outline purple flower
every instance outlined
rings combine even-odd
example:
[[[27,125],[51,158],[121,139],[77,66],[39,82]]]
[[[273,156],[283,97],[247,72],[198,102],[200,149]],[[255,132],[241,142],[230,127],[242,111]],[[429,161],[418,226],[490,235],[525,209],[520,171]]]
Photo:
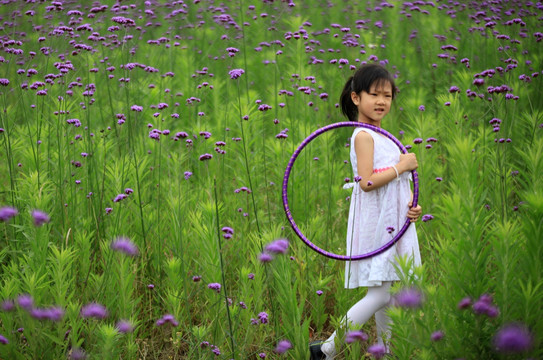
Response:
[[[286,253],[288,249],[289,243],[287,239],[278,239],[268,244],[265,248],[266,251],[273,254],[284,254]]]
[[[254,278],[254,274],[253,273],[249,273],[248,275],[248,279],[253,280]]]
[[[358,341],[367,341],[368,339],[368,335],[364,332],[360,330],[354,330],[353,331],[349,331],[346,335],[345,342],[349,344]]]
[[[127,320],[122,320],[122,319],[117,322],[116,327],[119,333],[129,333],[133,332],[134,328],[133,324]]]
[[[452,93],[458,92],[460,91],[458,87],[456,86],[452,86],[449,88],[449,92]]]
[[[520,324],[509,324],[502,327],[496,334],[493,340],[496,350],[505,354],[510,354],[521,353],[529,350],[532,346],[532,336],[527,328]]]
[[[98,303],[93,302],[83,306],[80,313],[83,318],[88,318],[92,317],[98,319],[103,319],[107,317],[108,315],[107,309],[102,305]]]
[[[267,324],[268,322],[268,314],[265,312],[260,312],[258,315],[258,317],[261,323],[263,324]]]
[[[397,306],[405,308],[416,308],[421,306],[422,302],[422,296],[421,292],[414,288],[408,288],[401,290],[397,295],[396,293],[395,299]]]
[[[129,239],[125,237],[119,237],[112,242],[110,246],[112,250],[120,252],[126,255],[131,256],[133,257],[138,255],[139,251],[136,245]]]
[[[421,138],[415,138],[413,141],[414,144],[419,144],[423,142],[423,139]]]
[[[0,334],[0,343],[5,345],[9,344],[9,340],[7,338]]]
[[[219,283],[209,283],[208,286],[208,288],[214,290],[218,293],[220,293],[221,288],[221,284]]]
[[[234,232],[234,230],[230,227],[225,226],[225,227],[222,228],[221,231],[227,234],[231,234],[231,236]]]
[[[211,159],[213,156],[211,154],[207,153],[204,154],[199,157],[200,162],[201,161],[203,161]]]
[[[51,307],[49,308],[32,308],[29,312],[31,317],[40,320],[48,320],[56,322],[60,321],[63,317],[65,312],[61,307]]]
[[[473,312],[478,315],[486,315],[492,318],[496,317],[499,313],[498,308],[492,305],[492,301],[493,301],[492,297],[488,294],[484,294],[473,304],[472,308]]]
[[[434,217],[434,216],[430,214],[426,214],[422,216],[422,221],[425,222],[429,221],[435,218]]]
[[[18,210],[17,209],[12,207],[7,206],[5,207],[0,208],[0,222],[6,222],[18,214]]]
[[[481,301],[481,298],[474,303],[472,308],[474,313],[479,315],[482,314],[486,314],[489,304],[485,301]]]
[[[54,322],[58,322],[61,321],[64,316],[65,312],[65,311],[62,307],[56,306],[54,306],[47,309],[46,310],[46,319]]]
[[[266,253],[261,253],[259,257],[259,260],[263,263],[267,263],[272,261],[273,259],[273,258],[270,254]]]
[[[292,344],[287,340],[282,340],[280,341],[279,341],[275,349],[275,352],[279,354],[282,354],[289,350],[291,347],[292,349]]]
[[[113,199],[113,203],[114,202],[116,203],[121,201],[128,197],[126,194],[119,194]]]
[[[266,358],[266,354],[264,353],[259,353],[259,355],[258,355],[261,359],[265,359]]]
[[[464,309],[468,308],[471,304],[471,298],[467,297],[466,297],[462,299],[461,299],[457,306],[458,309]]]
[[[323,291],[321,290],[317,290],[316,293],[319,297],[320,296],[323,294]]]
[[[418,110],[422,112],[425,111],[425,106],[424,105],[420,105],[418,109],[420,109]]]
[[[438,331],[433,332],[430,337],[432,341],[437,342],[435,341],[440,341],[444,336],[444,335],[443,331],[438,330]]]
[[[231,79],[238,79],[243,73],[244,75],[244,70],[242,69],[234,69],[229,72],[229,74]]]
[[[374,344],[369,347],[367,351],[375,358],[378,359],[382,358],[386,353],[386,349],[384,345],[378,344]]]
[[[0,305],[0,310],[4,311],[5,312],[10,312],[14,310],[15,310],[15,304],[13,300],[7,299],[5,300],[3,300]]]
[[[388,226],[386,229],[389,234],[390,234],[395,231],[395,228],[391,226]]]
[[[131,106],[131,109],[132,111],[141,112],[143,111],[143,107],[138,105],[135,105]]]
[[[193,173],[188,171],[185,171],[184,174],[184,179],[187,180],[193,175]]]
[[[170,323],[172,326],[177,327],[179,324],[179,322],[175,319],[173,315],[169,314],[165,314],[164,316],[156,321],[156,326],[161,326],[167,323]]]
[[[21,294],[23,295],[19,295],[17,299],[17,304],[22,308],[28,311],[33,307],[34,301],[33,303],[33,299],[30,295],[26,294]]]
[[[372,181],[368,181],[367,184],[367,186],[372,186],[373,184],[373,182]]]
[[[46,213],[39,210],[33,210],[31,214],[32,216],[34,225],[38,227],[43,225],[44,224],[49,222],[50,221],[50,217]]]

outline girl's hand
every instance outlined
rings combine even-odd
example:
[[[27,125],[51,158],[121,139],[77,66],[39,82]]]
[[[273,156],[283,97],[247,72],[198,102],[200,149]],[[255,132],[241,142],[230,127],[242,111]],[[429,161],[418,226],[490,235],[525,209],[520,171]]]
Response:
[[[415,153],[408,153],[406,154],[400,154],[400,158],[399,162],[397,166],[398,170],[402,172],[410,171],[414,170],[418,168],[418,164]]]
[[[421,206],[417,204],[417,206],[416,207],[412,207],[412,202],[411,200],[408,204],[409,208],[407,215],[408,218],[412,220],[409,221],[413,222],[417,221],[421,214],[422,214],[422,210]]]

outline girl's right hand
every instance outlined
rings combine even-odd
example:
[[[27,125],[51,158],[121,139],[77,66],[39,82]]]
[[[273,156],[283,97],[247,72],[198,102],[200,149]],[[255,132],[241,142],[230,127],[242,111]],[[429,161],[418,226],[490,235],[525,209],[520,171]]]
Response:
[[[400,160],[397,167],[399,167],[401,172],[410,171],[414,170],[418,168],[418,164],[415,153],[408,153],[406,154],[400,154]]]

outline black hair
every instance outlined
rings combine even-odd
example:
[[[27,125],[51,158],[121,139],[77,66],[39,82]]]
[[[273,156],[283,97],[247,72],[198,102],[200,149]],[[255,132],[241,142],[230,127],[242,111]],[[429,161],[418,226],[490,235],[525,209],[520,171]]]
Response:
[[[369,92],[372,85],[380,86],[386,83],[390,83],[392,90],[392,97],[394,100],[396,93],[396,89],[393,77],[387,69],[378,64],[371,63],[360,66],[357,70],[354,75],[350,77],[345,84],[340,97],[340,104],[342,113],[351,121],[357,121],[358,115],[358,110],[351,97],[353,91],[358,94],[363,91]]]

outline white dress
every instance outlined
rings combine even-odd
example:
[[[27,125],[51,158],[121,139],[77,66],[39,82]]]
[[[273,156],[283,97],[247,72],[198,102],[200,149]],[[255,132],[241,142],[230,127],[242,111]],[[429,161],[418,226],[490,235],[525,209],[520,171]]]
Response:
[[[357,183],[346,184],[345,188],[354,187],[350,201],[347,236],[347,255],[351,256],[370,252],[389,242],[405,223],[408,209],[408,204],[411,199],[410,172],[406,172],[400,175],[400,181],[393,180],[385,185],[375,190],[364,192]],[[400,280],[393,265],[397,256],[413,256],[414,266],[420,266],[421,260],[415,224],[412,222],[402,237],[394,246],[379,254],[367,259],[346,262],[345,283],[346,288],[381,286],[383,281],[389,281]],[[357,159],[355,151],[355,137],[361,130],[369,133],[373,137],[374,146],[373,167],[375,172],[383,171],[399,162],[400,150],[393,141],[371,130],[364,128],[356,128],[353,133],[350,144],[350,158],[355,178],[357,174]],[[394,227],[392,233],[388,232],[387,227]]]

